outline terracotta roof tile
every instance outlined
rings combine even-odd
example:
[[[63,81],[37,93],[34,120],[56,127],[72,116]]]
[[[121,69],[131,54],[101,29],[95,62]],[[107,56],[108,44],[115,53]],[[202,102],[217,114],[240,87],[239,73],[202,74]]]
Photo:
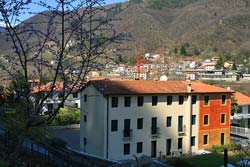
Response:
[[[32,91],[33,93],[42,92],[49,92],[51,88],[52,84],[52,82],[49,82],[44,85],[36,86],[35,86]],[[81,81],[83,82],[80,82],[76,84],[75,84],[74,88],[73,85],[74,84],[67,84],[66,86],[66,90],[68,90],[72,88],[73,87],[72,91],[73,92],[75,92],[80,91],[78,90],[86,84],[86,81]],[[55,85],[54,91],[56,92],[64,90],[63,89],[63,82],[56,82]]]
[[[33,93],[41,92],[45,92],[50,91],[52,84],[52,82],[50,82],[44,85],[39,86],[35,86],[33,89]],[[54,91],[59,91],[63,89],[63,82],[56,82],[55,85]]]
[[[236,103],[239,105],[250,105],[250,97],[243,94],[239,92],[235,92],[234,95],[235,100],[236,98]]]
[[[200,82],[182,81],[168,81],[138,80],[112,80],[107,79],[103,80],[95,80],[89,81],[89,84],[93,84],[100,92],[107,95],[110,94],[117,94],[115,95],[122,94],[157,94],[178,93],[187,93],[187,84],[191,82],[192,88],[192,92],[195,93],[232,93],[232,91],[222,88],[206,84]]]

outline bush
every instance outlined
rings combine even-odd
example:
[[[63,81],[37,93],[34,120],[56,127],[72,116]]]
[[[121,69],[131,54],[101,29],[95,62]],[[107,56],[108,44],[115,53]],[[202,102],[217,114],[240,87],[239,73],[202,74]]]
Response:
[[[9,166],[7,162],[0,160],[0,167],[8,167]]]
[[[164,163],[169,164],[176,167],[191,167],[193,166],[189,164],[189,160],[187,158],[183,157],[174,157],[170,158],[167,158],[167,161]]]
[[[80,110],[78,109],[79,110],[70,111],[64,108],[61,108],[52,123],[52,125],[62,125],[79,124],[80,122]]]
[[[238,144],[232,143],[231,144],[218,146],[212,146],[212,148],[208,150],[215,153],[219,153],[223,152],[226,147],[228,150],[229,151],[239,150],[239,148],[240,148]]]
[[[65,148],[67,144],[68,143],[63,140],[59,138],[51,138],[53,139],[49,139],[48,141],[51,146],[61,148]]]

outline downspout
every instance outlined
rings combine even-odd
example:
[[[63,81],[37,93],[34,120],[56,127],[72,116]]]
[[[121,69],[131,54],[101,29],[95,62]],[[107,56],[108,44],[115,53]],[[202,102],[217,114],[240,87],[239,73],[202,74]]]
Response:
[[[107,133],[106,140],[106,159],[108,159],[108,150],[109,146],[108,148],[109,144],[108,146],[109,138],[108,139],[109,135],[109,96],[107,96],[107,128],[106,133],[107,131],[106,135]]]
[[[191,155],[192,151],[191,141],[192,133],[192,116],[193,112],[192,109],[193,111],[192,102],[192,93],[191,95],[192,90],[192,86],[190,81],[188,81],[187,86],[187,91],[189,106],[189,114],[188,119],[189,117],[188,121],[188,125],[187,127],[189,131],[188,136],[189,134],[188,139],[188,153],[190,153]]]

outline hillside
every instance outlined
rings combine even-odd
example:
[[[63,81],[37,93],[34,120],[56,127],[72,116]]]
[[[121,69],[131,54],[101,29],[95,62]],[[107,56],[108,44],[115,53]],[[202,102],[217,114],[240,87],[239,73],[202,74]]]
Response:
[[[189,43],[191,52],[195,53],[195,49],[199,51],[199,53],[207,51],[222,53],[231,53],[232,55],[243,54],[249,57],[250,53],[250,13],[248,1],[242,0],[160,0],[130,0],[132,1],[118,5],[121,9],[121,13],[117,16],[122,20],[115,23],[115,29],[119,32],[124,32],[131,33],[133,39],[122,44],[133,51],[127,52],[126,55],[136,55],[148,52],[153,52],[160,49],[163,50],[172,51],[176,48],[180,48],[185,43]],[[0,52],[10,49],[9,45],[4,41],[1,41],[2,37],[0,37],[1,46],[0,47]],[[43,20],[42,15],[37,15],[26,21],[39,20]],[[36,28],[45,31],[43,26],[40,25]],[[29,39],[35,41],[35,39]]]

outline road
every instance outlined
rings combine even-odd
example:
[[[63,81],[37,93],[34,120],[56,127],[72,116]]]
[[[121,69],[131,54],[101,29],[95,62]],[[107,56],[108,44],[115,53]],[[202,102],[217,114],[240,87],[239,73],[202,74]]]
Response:
[[[62,139],[68,143],[68,146],[74,149],[79,151],[80,149],[80,129],[78,128],[76,129],[56,129],[55,132],[55,137]]]

